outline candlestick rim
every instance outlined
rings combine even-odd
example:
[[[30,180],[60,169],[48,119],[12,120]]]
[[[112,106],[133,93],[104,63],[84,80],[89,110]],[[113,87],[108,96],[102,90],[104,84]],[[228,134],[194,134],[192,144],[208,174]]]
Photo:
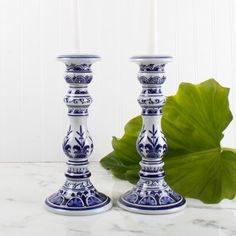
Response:
[[[101,59],[101,57],[97,55],[89,54],[63,54],[65,55],[60,55],[56,58],[59,59]]]
[[[162,55],[139,55],[137,56],[133,56],[129,59],[132,61],[138,62],[141,61],[145,61],[150,62],[148,61],[163,62],[169,62],[173,60],[173,57],[172,56]]]

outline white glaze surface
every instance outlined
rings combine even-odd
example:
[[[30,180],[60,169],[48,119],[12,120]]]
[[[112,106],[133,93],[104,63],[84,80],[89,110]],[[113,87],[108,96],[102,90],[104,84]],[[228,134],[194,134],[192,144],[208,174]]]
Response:
[[[60,236],[106,236],[110,235],[115,236],[154,236],[158,235],[173,236],[183,236],[187,235],[196,236],[231,236],[236,235],[236,199],[233,201],[226,200],[219,204],[213,205],[207,205],[192,199],[187,199],[188,205],[184,211],[176,214],[168,215],[141,215],[127,212],[117,207],[116,201],[119,195],[130,189],[131,184],[117,179],[108,174],[98,163],[94,162],[89,164],[92,172],[92,180],[97,189],[107,194],[113,198],[115,206],[110,210],[101,214],[89,216],[66,216],[58,215],[48,212],[44,207],[44,201],[47,196],[58,189],[64,180],[65,163],[42,163],[38,164],[0,163],[0,235],[3,236],[43,236],[55,235]]]

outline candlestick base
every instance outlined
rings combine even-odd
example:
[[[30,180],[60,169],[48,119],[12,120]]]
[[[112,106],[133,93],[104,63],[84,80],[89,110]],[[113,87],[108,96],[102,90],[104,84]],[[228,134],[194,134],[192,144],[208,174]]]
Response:
[[[165,214],[174,213],[180,211],[184,209],[186,205],[186,200],[180,195],[174,192],[167,184],[164,180],[159,180],[141,179],[133,189],[120,196],[118,201],[118,205],[123,209],[131,212],[145,214]]]
[[[54,213],[65,215],[88,215],[97,214],[109,210],[112,206],[111,199],[104,194],[97,191],[89,180],[79,181],[71,181],[67,180],[62,188],[57,192],[52,195],[46,199],[45,204],[46,202],[46,208],[50,211]]]

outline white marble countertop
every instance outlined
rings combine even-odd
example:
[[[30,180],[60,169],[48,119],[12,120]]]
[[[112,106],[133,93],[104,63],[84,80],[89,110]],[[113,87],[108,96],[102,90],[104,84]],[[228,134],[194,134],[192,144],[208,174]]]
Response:
[[[40,164],[4,163],[0,163],[0,236],[39,236],[50,236],[54,235],[61,236],[106,236],[110,235],[114,236],[118,235],[131,236],[153,236],[161,235],[172,236],[170,235],[181,236],[189,235],[194,236],[218,236],[231,236],[236,235],[236,200],[232,201],[225,200],[219,204],[213,205],[206,205],[196,200],[188,199],[188,207],[181,213],[169,215],[142,215],[126,212],[117,207],[115,202],[119,195],[130,188],[132,185],[125,181],[121,181],[113,177],[97,163],[94,162],[89,165],[92,172],[92,181],[97,188],[112,197],[114,202],[113,209],[101,214],[89,216],[64,216],[51,213],[45,210],[44,205],[44,198],[57,190],[64,183],[64,175],[65,165],[62,163],[38,163]]]

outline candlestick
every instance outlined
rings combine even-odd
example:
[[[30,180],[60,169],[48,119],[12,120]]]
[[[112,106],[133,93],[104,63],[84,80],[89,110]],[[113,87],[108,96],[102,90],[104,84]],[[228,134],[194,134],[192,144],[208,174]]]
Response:
[[[63,186],[55,193],[46,199],[45,204],[46,202],[47,209],[55,213],[70,215],[86,215],[99,213],[107,210],[112,207],[112,203],[109,197],[104,194],[97,191],[90,180],[91,173],[88,169],[88,158],[91,154],[93,150],[93,142],[87,128],[88,108],[92,102],[92,99],[88,92],[87,87],[92,78],[91,64],[100,59],[100,57],[93,55],[63,55],[58,57],[59,60],[65,63],[66,67],[65,80],[69,85],[69,89],[64,99],[64,101],[68,108],[68,113],[70,124],[68,131],[63,143],[63,150],[68,159],[67,163],[68,168],[65,174],[66,180]]]
[[[181,210],[185,207],[186,203],[185,199],[179,194],[173,191],[164,180],[165,172],[164,174],[162,157],[167,152],[167,144],[166,139],[161,129],[161,124],[162,108],[165,104],[166,100],[162,93],[162,85],[166,79],[165,70],[165,64],[173,58],[166,56],[137,56],[130,59],[135,62],[140,66],[140,70],[138,74],[138,79],[142,86],[142,92],[138,99],[139,104],[142,108],[142,116],[143,122],[141,131],[137,140],[136,147],[139,154],[141,155],[142,159],[140,163],[141,169],[139,173],[140,179],[134,188],[121,196],[118,201],[119,206],[124,209],[132,212],[146,214],[163,214],[176,212]]]

